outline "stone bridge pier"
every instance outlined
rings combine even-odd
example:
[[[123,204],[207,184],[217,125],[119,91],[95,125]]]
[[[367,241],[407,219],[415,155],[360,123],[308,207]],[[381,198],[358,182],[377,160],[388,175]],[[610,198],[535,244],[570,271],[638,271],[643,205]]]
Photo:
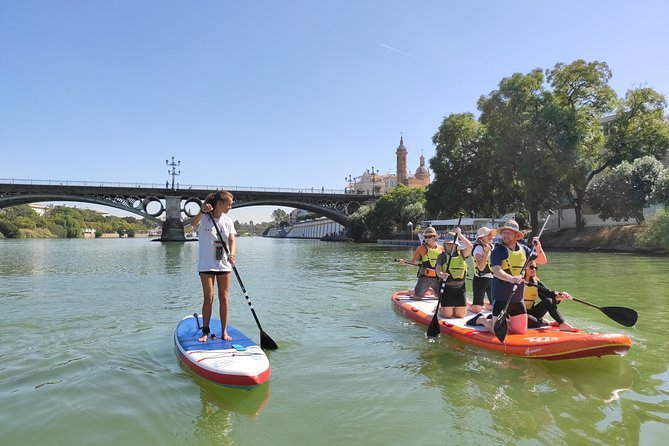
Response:
[[[187,241],[184,232],[184,224],[181,218],[181,196],[165,196],[165,220],[162,226],[162,233],[160,241],[176,241],[180,242]]]

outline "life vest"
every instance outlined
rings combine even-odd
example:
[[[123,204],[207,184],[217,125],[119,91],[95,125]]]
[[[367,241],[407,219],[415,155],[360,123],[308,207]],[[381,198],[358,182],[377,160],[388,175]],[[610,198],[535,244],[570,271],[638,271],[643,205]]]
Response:
[[[502,261],[500,265],[502,270],[508,274],[515,276],[519,276],[524,265],[526,261],[526,255],[525,250],[521,244],[517,244],[518,249],[514,251],[509,248],[505,245],[502,245],[508,250],[508,257]]]
[[[479,270],[478,265],[476,261],[474,258],[475,274],[477,276],[483,276],[487,274],[492,274],[492,271],[490,261],[490,251],[489,253],[488,251],[487,256],[486,264],[483,270]],[[483,247],[484,245],[481,241],[477,239],[474,243],[472,252],[478,246],[479,246]]]
[[[456,254],[450,259],[450,264],[444,263],[442,266],[442,271],[449,274],[447,282],[458,280],[462,280],[465,278],[467,270],[467,263],[460,250],[457,250]],[[447,257],[447,263],[450,253],[446,253]],[[448,270],[446,269],[448,264]]]
[[[523,299],[524,299],[525,306],[528,310],[534,306],[539,295],[538,291],[538,287],[534,286],[525,286],[524,291]],[[536,281],[527,281],[536,284],[538,283],[538,277]]]
[[[425,252],[421,256],[421,267],[419,271],[419,275],[430,277],[436,277],[436,273],[434,270],[437,260],[438,256],[443,252],[443,248],[437,244],[434,248],[431,248],[426,245],[421,245],[425,247]]]

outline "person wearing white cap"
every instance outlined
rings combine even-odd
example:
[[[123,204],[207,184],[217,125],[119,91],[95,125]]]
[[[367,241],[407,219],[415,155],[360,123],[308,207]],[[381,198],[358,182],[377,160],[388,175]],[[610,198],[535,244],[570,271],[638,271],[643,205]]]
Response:
[[[408,262],[404,259],[400,259],[400,264],[404,265],[408,263],[419,266],[418,276],[418,280],[415,286],[412,298],[415,300],[421,300],[426,294],[428,290],[432,289],[435,295],[438,295],[439,289],[439,279],[436,273],[435,268],[438,256],[443,252],[443,248],[437,243],[437,233],[434,227],[427,227],[423,233],[425,242],[416,249],[414,254],[412,260]]]
[[[440,280],[441,278],[439,315],[444,318],[461,318],[466,316],[467,308],[465,280],[467,271],[467,264],[466,260],[469,256],[472,250],[472,243],[462,234],[461,228],[456,227],[453,232],[449,232],[446,237],[444,244],[444,252],[438,257],[435,269]]]
[[[492,316],[491,320],[486,319],[482,321],[488,330],[492,331],[498,315],[508,306],[507,312],[510,317],[509,331],[513,333],[524,334],[527,330],[528,321],[526,308],[523,301],[524,291],[524,279],[522,275],[523,268],[532,251],[529,247],[518,242],[526,236],[519,229],[518,223],[511,219],[506,222],[499,230],[502,238],[502,243],[497,244],[491,252],[491,267],[493,274],[492,289],[493,303]],[[547,258],[539,240],[536,236],[533,240],[535,246],[536,264],[542,265],[547,263]],[[514,291],[514,285],[518,285]]]
[[[488,300],[485,307],[490,308],[492,301],[492,291],[491,289],[493,276],[490,261],[490,254],[493,248],[492,241],[498,231],[484,226],[477,230],[477,238],[473,245],[474,275],[472,283],[473,297],[473,301],[470,310],[474,313],[480,313],[484,307],[484,299],[487,294]]]

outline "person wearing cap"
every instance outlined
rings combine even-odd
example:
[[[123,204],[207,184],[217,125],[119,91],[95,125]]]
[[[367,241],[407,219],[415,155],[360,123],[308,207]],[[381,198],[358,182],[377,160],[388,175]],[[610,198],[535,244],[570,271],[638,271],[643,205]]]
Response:
[[[473,295],[473,301],[470,310],[474,313],[480,313],[484,307],[484,301],[486,294],[489,302],[485,304],[485,308],[489,309],[492,303],[492,291],[491,289],[493,276],[490,261],[490,254],[493,248],[492,241],[498,231],[484,226],[477,230],[477,238],[473,245],[474,275],[472,283]]]
[[[403,259],[400,260],[400,264],[404,265],[408,263],[419,266],[418,279],[414,289],[413,299],[420,300],[425,296],[428,290],[432,289],[433,293],[437,296],[439,289],[439,279],[436,274],[435,268],[439,255],[443,252],[443,248],[437,243],[437,233],[434,227],[428,227],[423,231],[424,241],[416,250],[410,263]]]
[[[508,306],[508,316],[510,317],[509,332],[523,334],[527,331],[527,312],[523,301],[524,293],[524,280],[522,271],[527,259],[531,255],[533,250],[520,242],[524,237],[524,233],[520,231],[518,223],[510,218],[499,230],[502,241],[493,248],[490,261],[493,274],[492,287],[493,306],[492,311],[492,319],[482,320],[488,330],[492,331],[498,315]],[[536,236],[533,240],[536,265],[542,265],[547,263],[547,258],[539,240]],[[514,285],[518,285],[514,292]]]
[[[473,247],[471,243],[462,233],[461,228],[456,227],[453,232],[448,233],[444,242],[444,252],[438,257],[436,265],[437,276],[441,279],[440,294],[439,292],[440,302],[439,313],[442,318],[461,318],[466,316],[467,308],[465,280],[467,271],[467,264],[466,260],[471,253]]]

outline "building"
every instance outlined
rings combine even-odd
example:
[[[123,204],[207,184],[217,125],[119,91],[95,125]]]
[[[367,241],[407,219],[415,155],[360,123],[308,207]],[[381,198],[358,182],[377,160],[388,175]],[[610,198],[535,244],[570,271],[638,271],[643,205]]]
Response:
[[[391,173],[381,174],[372,167],[372,170],[366,170],[363,174],[352,179],[346,189],[350,193],[357,194],[380,195],[395,188],[399,184],[403,184],[409,187],[422,187],[427,186],[430,182],[430,172],[425,163],[425,158],[421,153],[420,160],[420,164],[414,174],[409,173],[407,165],[407,159],[408,151],[404,143],[402,136],[399,145],[396,150],[396,173]]]

